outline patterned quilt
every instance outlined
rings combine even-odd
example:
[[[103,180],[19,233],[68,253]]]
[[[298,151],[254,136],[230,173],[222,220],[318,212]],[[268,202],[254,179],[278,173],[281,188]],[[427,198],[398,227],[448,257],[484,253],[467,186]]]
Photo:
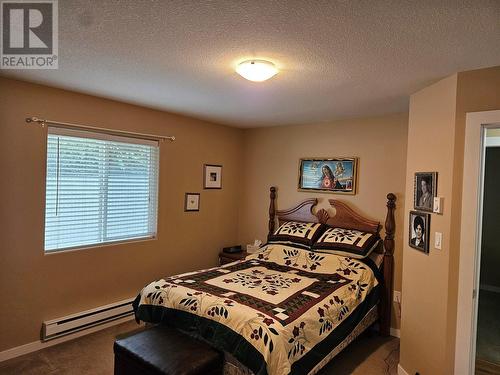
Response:
[[[307,374],[347,336],[352,329],[378,301],[380,276],[377,268],[370,260],[362,261],[330,254],[317,253],[289,246],[274,244],[265,247],[263,252],[251,255],[244,260],[215,268],[173,276],[153,282],[143,289],[134,303],[136,318],[148,322],[169,324],[210,343],[217,348],[229,352],[256,374]]]

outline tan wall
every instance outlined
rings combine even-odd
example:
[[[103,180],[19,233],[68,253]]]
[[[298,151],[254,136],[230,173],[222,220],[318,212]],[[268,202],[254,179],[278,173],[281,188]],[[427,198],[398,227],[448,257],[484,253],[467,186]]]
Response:
[[[407,132],[407,114],[394,115],[335,122],[328,124],[251,129],[245,131],[245,142],[242,185],[245,192],[241,196],[239,236],[241,244],[251,243],[256,237],[265,242],[267,232],[269,197],[269,186],[276,186],[278,190],[277,204],[280,209],[289,208],[304,199],[311,197],[320,197],[320,205],[326,207],[328,199],[334,198],[344,200],[360,212],[371,218],[384,222],[386,213],[386,196],[388,192],[394,192],[398,198],[396,214],[395,290],[401,290],[401,255],[403,228],[403,204],[404,200]],[[305,157],[334,157],[337,156],[359,156],[359,177],[358,192],[355,196],[297,191],[299,159]],[[399,327],[398,319],[393,319],[393,327]]]
[[[412,95],[410,101],[406,182],[405,226],[408,225],[408,213],[413,207],[412,197],[414,173],[418,171],[438,171],[438,195],[444,197],[444,215],[431,214],[431,246],[429,255],[422,254],[406,245],[409,235],[405,233],[403,252],[403,278],[402,283],[403,295],[400,363],[408,373],[439,374],[453,374],[456,326],[462,190],[464,135],[466,112],[491,110],[500,108],[500,67],[460,73],[442,80]],[[436,230],[443,233],[442,251],[432,248]]]
[[[432,214],[430,239],[431,243],[430,254],[425,254],[408,246],[408,230],[404,234],[403,257],[401,340],[400,363],[408,373],[413,374],[418,371],[422,374],[443,374],[444,356],[446,349],[447,304],[448,296],[448,268],[450,252],[450,219],[451,215],[450,200],[452,189],[452,171],[453,159],[457,76],[454,75],[426,88],[411,96],[409,118],[407,166],[406,173],[406,197],[404,213],[405,229],[409,224],[409,211],[413,209],[414,172],[423,171],[438,171],[438,195],[445,197],[443,215]],[[432,247],[435,230],[443,233],[442,251],[436,250]]]
[[[240,180],[242,140],[243,131],[171,114],[47,87],[0,78],[0,168],[3,177],[0,183],[0,194],[2,198],[0,228],[0,351],[38,340],[42,321],[135,296],[146,283],[162,276],[215,265],[220,247],[237,243],[238,209],[241,187]],[[24,123],[24,118],[32,115],[55,120],[88,124],[113,128],[177,136],[175,143],[166,142],[161,145],[158,239],[49,255],[44,255],[43,247],[45,166],[46,152],[46,129]],[[204,163],[223,164],[223,190],[203,190],[202,170]],[[184,213],[184,192],[201,192],[201,211],[197,213]]]

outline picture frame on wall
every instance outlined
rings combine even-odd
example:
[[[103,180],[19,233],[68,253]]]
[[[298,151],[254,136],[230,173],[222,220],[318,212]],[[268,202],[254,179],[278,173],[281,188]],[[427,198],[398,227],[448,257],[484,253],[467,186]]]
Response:
[[[357,174],[358,158],[354,157],[349,157],[345,158],[306,158],[300,159],[299,166],[299,174],[298,191],[315,191],[344,194],[356,194],[357,182]]]
[[[218,165],[204,164],[204,189],[222,189],[222,165]]]
[[[429,252],[430,223],[431,214],[417,211],[410,211],[409,224],[409,246],[416,249],[428,254]]]
[[[195,211],[199,211],[200,203],[200,193],[185,193],[185,204],[184,211],[186,212]]]
[[[414,180],[414,209],[429,212],[433,212],[433,205],[434,199],[437,195],[437,172],[416,172]]]

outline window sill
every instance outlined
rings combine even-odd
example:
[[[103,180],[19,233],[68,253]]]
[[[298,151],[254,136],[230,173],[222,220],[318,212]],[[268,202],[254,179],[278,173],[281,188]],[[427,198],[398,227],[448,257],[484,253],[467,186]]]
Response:
[[[152,237],[144,237],[132,239],[122,240],[113,241],[104,243],[87,245],[83,246],[77,246],[73,247],[54,250],[44,251],[44,255],[48,255],[48,256],[65,253],[91,249],[98,248],[107,247],[125,244],[129,244],[133,243],[150,241],[157,240],[157,235]]]

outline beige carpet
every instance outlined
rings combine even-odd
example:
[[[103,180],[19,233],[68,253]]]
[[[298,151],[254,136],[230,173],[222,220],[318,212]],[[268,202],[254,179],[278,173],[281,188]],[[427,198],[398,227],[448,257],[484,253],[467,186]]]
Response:
[[[0,363],[0,374],[25,375],[79,374],[108,375],[113,374],[113,344],[114,338],[117,334],[137,329],[135,322],[128,322],[61,344],[30,354]],[[354,342],[334,359],[321,371],[321,375],[341,375],[348,374],[369,375],[388,374],[393,375],[397,374],[397,365],[399,357],[399,340],[395,338],[383,338],[376,335],[364,335]]]

